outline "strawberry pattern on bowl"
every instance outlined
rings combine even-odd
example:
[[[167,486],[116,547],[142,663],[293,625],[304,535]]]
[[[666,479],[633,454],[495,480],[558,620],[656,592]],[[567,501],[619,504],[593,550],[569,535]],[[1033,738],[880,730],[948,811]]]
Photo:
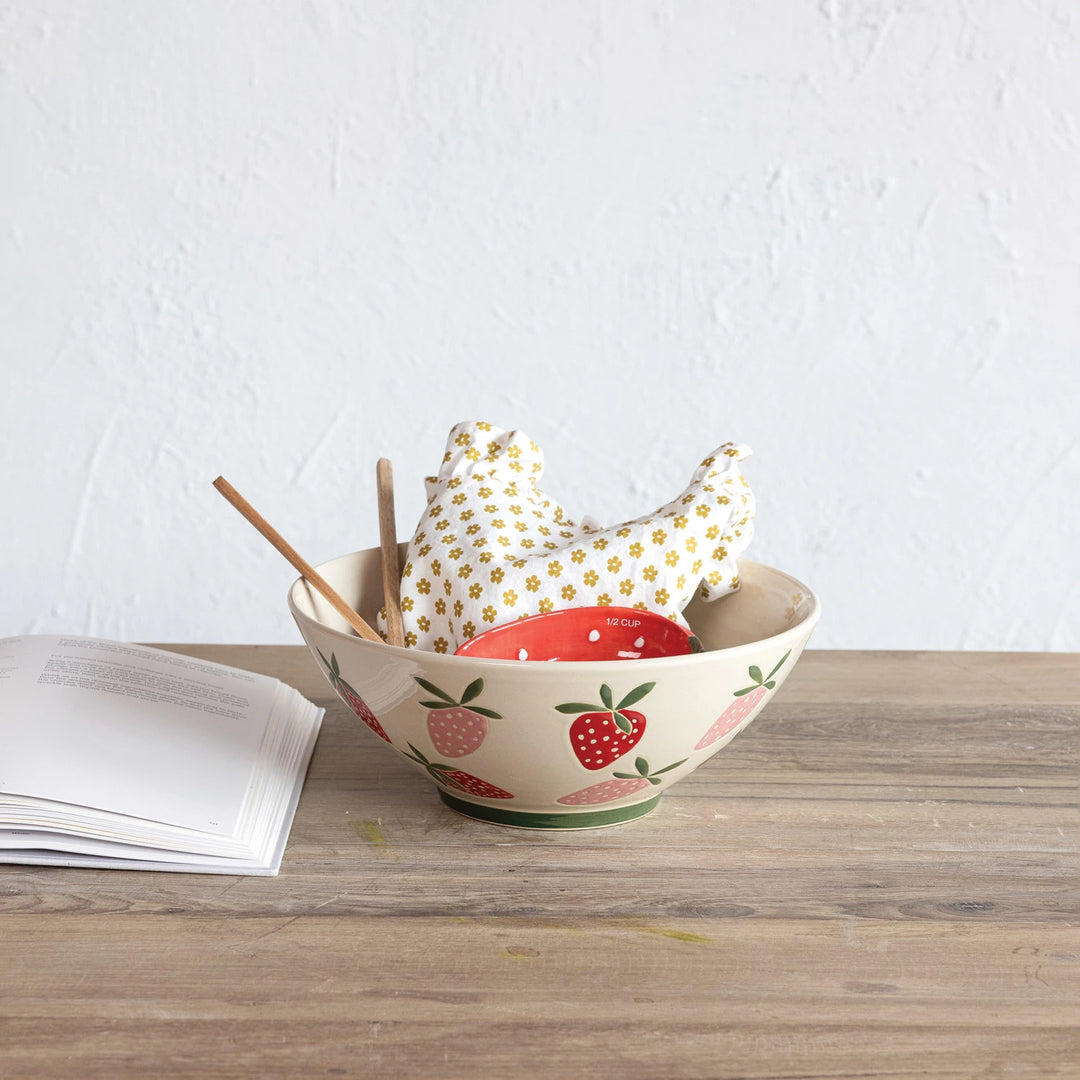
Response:
[[[692,600],[684,614],[703,650],[695,653],[602,661],[541,662],[428,652],[376,643],[355,636],[341,617],[301,580],[288,594],[292,614],[333,690],[376,737],[371,752],[386,744],[430,780],[445,806],[480,821],[526,828],[552,830],[593,828],[631,821],[654,810],[665,792],[730,742],[771,700],[795,665],[820,615],[817,599],[806,586],[778,570],[744,560],[739,563],[740,589],[714,602]],[[377,548],[325,563],[317,570],[366,617],[382,604],[381,570]],[[793,621],[791,596],[802,597]]]
[[[624,799],[648,789],[650,785],[658,785],[662,783],[660,776],[681,766],[685,760],[676,762],[655,771],[651,771],[647,760],[641,756],[635,759],[636,773],[613,772],[611,779],[594,784],[555,800],[562,805],[595,805]]]
[[[467,685],[458,701],[432,683],[418,676],[414,676],[415,682],[439,700],[422,700],[418,703],[429,711],[427,717],[428,734],[435,749],[446,757],[459,757],[474,753],[480,746],[488,734],[488,719],[502,719],[500,714],[488,708],[469,704],[483,692],[484,678],[477,678]]]
[[[647,721],[644,714],[629,709],[629,705],[636,703],[653,689],[655,681],[637,686],[614,705],[611,687],[604,682],[599,690],[603,706],[581,703],[565,703],[554,706],[557,712],[577,715],[569,730],[570,744],[579,761],[586,769],[595,770],[603,768],[636,746],[644,733]]]
[[[367,704],[341,676],[338,661],[333,652],[329,661],[319,652],[319,657],[323,664],[325,673],[336,693],[362,722],[380,738],[387,742],[392,742],[375,715]]]
[[[695,750],[705,749],[739,727],[756,712],[768,692],[776,687],[775,676],[790,654],[790,649],[776,664],[767,676],[762,676],[760,668],[754,664],[749,667],[748,674],[752,681],[750,686],[734,691],[735,701],[730,704],[702,737],[695,746]]]

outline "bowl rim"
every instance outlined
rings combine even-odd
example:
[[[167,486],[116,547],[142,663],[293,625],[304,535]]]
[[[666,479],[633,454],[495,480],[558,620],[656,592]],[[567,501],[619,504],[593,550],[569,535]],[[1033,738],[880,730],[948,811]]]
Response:
[[[806,614],[798,623],[776,634],[738,645],[681,655],[633,659],[544,662],[459,655],[453,652],[441,653],[370,641],[355,634],[330,627],[299,609],[294,599],[294,593],[306,583],[302,577],[297,577],[289,587],[287,601],[291,613],[298,624],[307,624],[346,643],[372,649],[389,649],[394,655],[416,661],[418,656],[437,664],[451,664],[470,667],[477,672],[484,668],[527,670],[531,673],[556,670],[572,674],[601,666],[616,665],[621,667],[647,665],[650,670],[697,662],[706,657],[736,658],[741,654],[755,652],[768,645],[782,646],[802,638],[808,638],[820,619],[821,603],[815,591],[787,572],[756,560],[740,559],[738,564],[756,566],[782,577],[803,594],[810,606]],[[331,565],[378,551],[377,547],[350,552],[320,563],[314,568],[321,574]]]

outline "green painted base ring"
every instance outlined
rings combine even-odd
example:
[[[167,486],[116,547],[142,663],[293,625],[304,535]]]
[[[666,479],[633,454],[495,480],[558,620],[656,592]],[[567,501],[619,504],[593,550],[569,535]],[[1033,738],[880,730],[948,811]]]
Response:
[[[526,829],[567,830],[595,828],[615,825],[641,817],[655,809],[660,799],[659,794],[643,802],[611,809],[573,813],[551,812],[530,812],[513,810],[499,806],[489,806],[472,803],[440,790],[439,796],[447,806],[463,815],[490,823]]]

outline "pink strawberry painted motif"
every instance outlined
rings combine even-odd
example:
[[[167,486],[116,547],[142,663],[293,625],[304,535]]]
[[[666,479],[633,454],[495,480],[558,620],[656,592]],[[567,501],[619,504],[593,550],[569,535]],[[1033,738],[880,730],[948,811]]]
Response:
[[[410,743],[409,748],[413,753],[404,755],[423,766],[434,780],[440,785],[453,791],[463,791],[474,796],[487,799],[514,799],[514,795],[492,783],[446,764],[430,761],[423,753]]]
[[[631,750],[641,739],[647,723],[645,714],[628,708],[653,690],[656,682],[648,682],[633,689],[615,705],[611,688],[605,682],[600,689],[601,705],[579,702],[564,703],[554,707],[563,714],[578,714],[568,731],[570,743],[576,757],[585,768],[593,771],[604,768]]]
[[[489,709],[475,705],[465,707],[482,693],[485,681],[479,677],[464,688],[460,700],[456,700],[448,694],[427,680],[414,676],[415,681],[424,689],[439,699],[419,702],[421,706],[428,708],[427,729],[433,745],[440,755],[453,758],[464,756],[472,753],[480,747],[488,732],[488,719],[502,719],[501,715]]]
[[[774,677],[790,654],[790,649],[777,663],[767,676],[763,677],[760,668],[755,665],[748,669],[749,677],[753,680],[751,685],[734,692],[735,699],[712,725],[695,746],[694,750],[700,750],[708,747],[741,725],[757,708],[763,699],[776,685]]]
[[[379,737],[388,743],[392,742],[373,712],[367,704],[341,676],[336,656],[333,652],[329,662],[319,650],[320,659],[326,667],[332,687],[353,712],[361,720]]]
[[[660,776],[683,765],[686,758],[651,773],[647,759],[638,756],[635,761],[636,773],[613,773],[612,778],[592,785],[557,799],[557,803],[565,805],[594,805],[618,800],[627,797],[647,788],[661,783]]]

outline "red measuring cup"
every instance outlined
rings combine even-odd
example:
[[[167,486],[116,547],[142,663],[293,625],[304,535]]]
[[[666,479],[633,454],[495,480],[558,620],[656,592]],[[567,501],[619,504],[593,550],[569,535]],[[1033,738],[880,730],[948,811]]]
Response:
[[[608,661],[682,655],[701,650],[700,642],[685,628],[660,614],[635,609],[605,606],[563,609],[522,618],[485,631],[462,644],[455,655],[501,659],[547,661]]]

